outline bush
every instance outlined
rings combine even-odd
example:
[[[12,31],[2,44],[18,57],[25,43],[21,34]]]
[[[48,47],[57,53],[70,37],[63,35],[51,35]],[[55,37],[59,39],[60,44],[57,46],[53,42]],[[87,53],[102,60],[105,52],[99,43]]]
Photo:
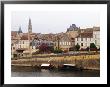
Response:
[[[91,43],[90,46],[90,48],[97,48],[95,44],[93,43]]]
[[[61,53],[64,52],[60,49],[56,49],[55,48],[54,53]]]
[[[95,44],[93,43],[91,43],[90,46],[90,51],[97,51],[97,48]]]
[[[80,45],[78,44],[76,45],[75,46],[75,50],[78,51],[79,51],[80,47]]]

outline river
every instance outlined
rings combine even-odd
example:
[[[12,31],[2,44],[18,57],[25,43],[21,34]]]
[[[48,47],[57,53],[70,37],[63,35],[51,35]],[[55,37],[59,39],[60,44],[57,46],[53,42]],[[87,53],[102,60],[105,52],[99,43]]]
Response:
[[[35,68],[29,67],[12,67],[11,70],[12,68],[11,75],[13,77],[99,77],[100,75],[100,71],[96,70],[91,70],[77,71],[66,71],[52,70],[44,69],[36,70]]]

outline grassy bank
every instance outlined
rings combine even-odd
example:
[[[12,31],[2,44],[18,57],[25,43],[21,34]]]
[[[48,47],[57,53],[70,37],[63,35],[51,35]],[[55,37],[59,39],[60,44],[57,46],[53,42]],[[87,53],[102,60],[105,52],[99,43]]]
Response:
[[[96,55],[85,55],[73,56],[69,56],[55,57],[51,57],[47,58],[49,57],[45,58],[32,58],[24,59],[20,58],[22,59],[12,60],[11,63],[12,65],[19,66],[39,66],[43,63],[50,63],[56,67],[58,67],[58,66],[66,63],[67,65],[67,63],[70,64],[76,64],[78,68],[79,67],[83,67],[85,69],[98,69],[96,70],[100,69],[100,55],[98,54]]]

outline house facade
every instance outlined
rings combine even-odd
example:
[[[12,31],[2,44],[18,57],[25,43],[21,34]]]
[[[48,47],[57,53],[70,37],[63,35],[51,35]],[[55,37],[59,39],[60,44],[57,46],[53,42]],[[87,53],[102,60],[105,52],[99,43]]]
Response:
[[[74,46],[74,41],[65,33],[60,34],[58,37],[57,35],[57,39],[54,43],[54,49],[60,49],[64,51],[69,51],[70,48]]]
[[[100,27],[93,27],[92,30],[91,28],[89,32],[88,28],[86,31],[86,29],[82,31],[81,32],[78,36],[78,37],[75,38],[75,45],[79,44],[80,46],[80,50],[82,48],[86,49],[84,48],[90,47],[90,44],[93,43],[95,44],[97,48],[100,48]]]

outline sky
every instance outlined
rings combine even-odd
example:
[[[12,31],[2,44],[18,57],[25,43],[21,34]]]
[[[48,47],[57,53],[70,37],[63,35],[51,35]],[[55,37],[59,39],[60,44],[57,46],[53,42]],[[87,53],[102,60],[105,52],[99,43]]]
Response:
[[[32,32],[39,33],[55,33],[66,32],[67,28],[69,28],[70,25],[75,24],[77,25],[75,26],[82,28],[82,29],[84,28],[96,26],[100,26],[100,12],[92,10],[88,11],[76,11],[78,10],[72,11],[60,11],[54,10],[56,11],[13,11],[11,14],[11,29],[12,31],[16,31],[19,30],[20,25],[23,32],[27,32],[28,30],[28,26],[29,18],[31,19],[32,27]]]

